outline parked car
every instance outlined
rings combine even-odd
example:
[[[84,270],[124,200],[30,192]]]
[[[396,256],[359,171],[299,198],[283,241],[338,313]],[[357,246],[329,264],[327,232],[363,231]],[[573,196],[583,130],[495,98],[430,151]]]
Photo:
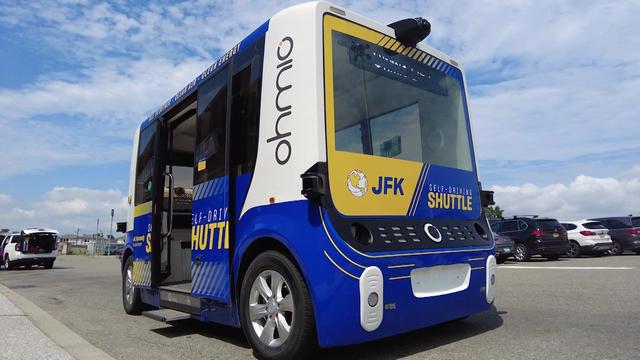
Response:
[[[540,217],[533,215],[531,216],[518,216],[508,219],[495,220],[491,221],[491,226],[492,230],[500,235],[507,235],[514,241],[515,245],[513,256],[518,261],[528,261],[533,255],[539,255],[550,260],[555,260],[566,253],[569,249],[569,242],[566,231],[556,219],[550,218]]]
[[[506,259],[513,255],[514,248],[515,244],[511,238],[505,235],[501,235],[494,232],[493,231],[493,235],[495,243],[495,254],[497,263],[505,263]]]
[[[613,248],[610,252],[614,255],[621,255],[626,249],[634,252],[640,255],[640,217],[627,216],[625,217],[607,217],[590,219],[590,220],[602,222],[609,231],[609,234],[613,242]]]
[[[26,266],[41,265],[48,269],[52,268],[57,255],[57,243],[58,233],[56,230],[37,228],[29,228],[18,232],[14,232],[4,240],[4,248],[2,252],[3,265],[6,270],[10,270],[20,266]]]
[[[567,252],[567,256],[573,258],[579,257],[582,254],[589,254],[597,256],[603,255],[613,249],[613,243],[609,235],[609,231],[602,222],[585,220],[574,221],[561,221],[561,225],[567,230],[567,235],[570,242],[570,248]]]

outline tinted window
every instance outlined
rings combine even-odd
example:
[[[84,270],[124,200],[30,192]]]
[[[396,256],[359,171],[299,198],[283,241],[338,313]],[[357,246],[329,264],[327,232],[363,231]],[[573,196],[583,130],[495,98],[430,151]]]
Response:
[[[227,68],[223,68],[220,72],[210,79],[199,89],[197,109],[197,126],[194,175],[194,183],[198,184],[213,178],[222,177],[225,173],[226,125],[227,103]]]
[[[561,229],[562,226],[560,224],[557,220],[538,220],[537,222],[540,229],[544,231],[552,231]]]
[[[527,229],[528,225],[525,221],[521,220],[518,221],[519,230],[521,231]]]
[[[640,227],[640,217],[636,217],[632,218],[632,223],[634,227]]]
[[[500,231],[500,223],[496,222],[494,224],[493,222],[490,226],[493,232],[497,232],[496,233]]]
[[[629,225],[619,220],[615,219],[607,219],[609,220],[605,220],[606,227],[609,229],[615,229],[626,228],[630,227]]]
[[[154,124],[141,131],[139,142],[138,155],[136,173],[135,204],[136,205],[147,202],[152,200],[152,180],[154,164],[154,155],[156,132],[156,124]]]
[[[11,243],[18,243],[22,241],[22,237],[20,236],[13,236],[11,240]]]
[[[567,230],[573,230],[577,229],[577,226],[573,224],[565,223],[560,224]],[[585,226],[586,228],[586,223]]]
[[[586,222],[588,223],[584,223],[583,226],[588,229],[606,229],[605,225],[599,222]]]
[[[252,47],[239,55],[234,61],[234,74],[232,78],[231,113],[231,122],[232,126],[231,141],[232,150],[230,154],[235,174],[238,175],[253,171],[257,154],[261,87],[262,73],[262,58],[264,50],[264,39],[260,38]]]
[[[514,231],[518,231],[518,225],[517,221],[505,221],[504,223],[503,221],[501,228],[501,232],[507,232]]]

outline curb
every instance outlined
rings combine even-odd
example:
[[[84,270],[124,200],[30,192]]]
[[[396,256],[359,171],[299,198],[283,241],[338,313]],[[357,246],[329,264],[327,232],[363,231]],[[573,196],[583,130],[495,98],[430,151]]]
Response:
[[[81,360],[87,359],[106,360],[113,360],[112,357],[102,350],[96,347],[83,338],[29,300],[0,283],[0,292],[5,296],[15,305],[22,310],[35,325],[47,336],[54,342],[76,359]]]

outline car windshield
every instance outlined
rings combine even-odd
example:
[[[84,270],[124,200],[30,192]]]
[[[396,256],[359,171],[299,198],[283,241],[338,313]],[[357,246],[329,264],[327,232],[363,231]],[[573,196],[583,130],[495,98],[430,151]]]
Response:
[[[431,56],[415,51],[408,52],[404,55],[369,42],[333,30],[334,101],[335,105],[335,146],[338,151],[352,152],[440,165],[470,171],[472,167],[468,126],[461,71]]]

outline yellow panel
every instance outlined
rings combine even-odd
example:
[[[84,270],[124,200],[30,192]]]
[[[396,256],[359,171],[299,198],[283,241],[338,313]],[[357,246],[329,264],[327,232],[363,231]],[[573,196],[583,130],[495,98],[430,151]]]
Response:
[[[417,53],[417,49],[413,48],[411,51],[412,52],[409,52],[408,56],[411,57],[415,56],[413,55]]]
[[[386,49],[390,49],[393,46],[398,43],[400,43],[393,39],[391,39],[391,40],[387,42],[384,46]]]
[[[342,214],[371,216],[380,215],[406,215],[423,165],[422,163],[384,157],[339,151],[335,151],[335,132],[334,119],[335,113],[332,57],[332,29],[361,39],[376,44],[384,35],[364,27],[327,14],[324,18],[324,43],[326,120],[329,175],[329,180],[333,201],[336,207]],[[403,193],[374,194],[372,188],[377,187],[380,179],[391,178],[402,182]],[[393,45],[389,45],[390,49],[400,52],[408,48],[396,41]],[[350,191],[349,182],[353,185]]]
[[[411,49],[412,49],[411,47],[407,47],[402,53],[404,55],[410,56],[408,54]]]
[[[134,209],[134,217],[136,217],[144,215],[151,213],[152,203],[153,202],[149,201],[148,202],[137,205]]]

